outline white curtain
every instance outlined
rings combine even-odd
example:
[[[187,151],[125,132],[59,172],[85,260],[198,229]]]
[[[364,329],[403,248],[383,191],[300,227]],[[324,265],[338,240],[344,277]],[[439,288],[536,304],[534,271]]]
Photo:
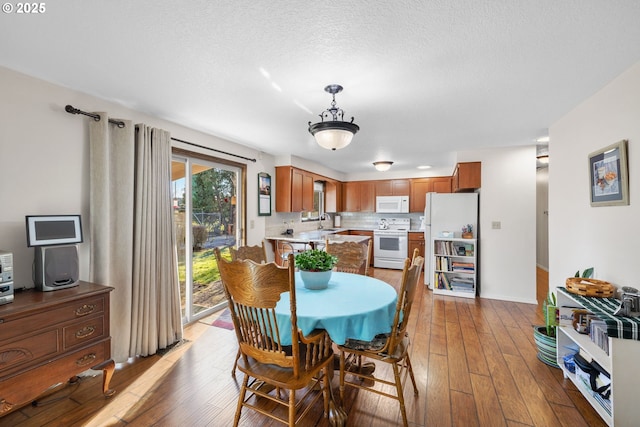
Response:
[[[136,128],[136,153],[134,229],[132,316],[132,329],[130,349],[130,356],[154,354],[159,348],[164,348],[182,338],[182,329],[176,248],[172,209],[171,180],[171,145],[169,132],[139,124]]]
[[[124,362],[131,356],[152,354],[156,351],[182,339],[179,293],[170,195],[170,137],[166,131],[157,130],[141,125],[137,136],[131,121],[126,121],[123,128],[110,124],[106,113],[100,113],[101,121],[90,121],[90,228],[91,246],[90,281],[114,287],[110,300],[110,328],[112,339],[112,358],[117,362]]]

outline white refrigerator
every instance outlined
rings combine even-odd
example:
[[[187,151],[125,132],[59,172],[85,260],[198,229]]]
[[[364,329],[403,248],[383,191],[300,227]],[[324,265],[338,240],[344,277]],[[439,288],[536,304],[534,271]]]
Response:
[[[424,222],[425,246],[425,261],[424,265],[425,269],[424,279],[429,288],[433,289],[433,275],[432,256],[433,244],[431,239],[434,237],[441,237],[441,233],[446,232],[453,232],[455,237],[461,237],[462,228],[468,224],[472,225],[474,238],[478,238],[479,208],[479,204],[478,193],[426,193],[426,200]]]

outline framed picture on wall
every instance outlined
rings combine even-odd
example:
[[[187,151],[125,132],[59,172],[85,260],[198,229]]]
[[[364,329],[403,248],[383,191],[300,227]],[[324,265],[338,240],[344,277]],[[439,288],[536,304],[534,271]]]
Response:
[[[258,216],[271,216],[271,176],[266,173],[262,172],[258,174]]]
[[[629,205],[628,175],[627,140],[623,140],[595,152],[589,154],[590,198],[591,206],[602,206]]]

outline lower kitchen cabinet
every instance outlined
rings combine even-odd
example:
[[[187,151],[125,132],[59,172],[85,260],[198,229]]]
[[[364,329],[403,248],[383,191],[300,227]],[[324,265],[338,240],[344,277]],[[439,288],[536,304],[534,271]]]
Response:
[[[411,258],[416,247],[419,251],[419,256],[425,257],[425,243],[424,234],[421,230],[421,232],[409,232],[408,237],[408,257]]]

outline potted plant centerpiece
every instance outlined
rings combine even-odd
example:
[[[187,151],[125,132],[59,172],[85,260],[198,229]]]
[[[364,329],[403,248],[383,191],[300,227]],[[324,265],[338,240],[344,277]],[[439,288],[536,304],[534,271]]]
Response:
[[[301,278],[305,287],[309,289],[322,289],[326,288],[330,279],[332,271],[338,260],[337,257],[330,254],[325,251],[317,249],[313,249],[299,253],[295,256],[295,264],[300,271]]]

